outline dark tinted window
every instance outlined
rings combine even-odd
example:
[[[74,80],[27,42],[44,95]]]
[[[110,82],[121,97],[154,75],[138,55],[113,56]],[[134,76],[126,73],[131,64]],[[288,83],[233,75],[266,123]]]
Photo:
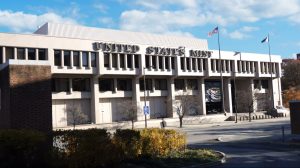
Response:
[[[184,79],[175,79],[174,82],[175,86],[175,90],[184,90]]]
[[[54,53],[54,64],[57,66],[61,66],[61,51],[59,50],[55,50]]]
[[[28,60],[35,60],[36,58],[36,54],[35,49],[31,48],[28,48]]]
[[[73,51],[73,66],[77,66],[78,67],[79,65],[79,61],[80,57],[79,56],[79,52],[77,51]]]
[[[25,58],[25,49],[23,48],[17,48],[17,59],[24,60]]]
[[[95,52],[91,52],[91,65],[92,67],[96,67],[96,53]]]
[[[76,79],[72,79],[73,91],[90,91],[90,79],[88,78],[74,78]]]
[[[71,58],[70,51],[64,51],[64,66],[71,66]]]
[[[112,79],[107,78],[107,79],[105,78],[101,78],[103,79],[99,79],[99,87],[100,91],[114,91],[114,80]]]
[[[38,54],[39,60],[47,60],[46,51],[46,49],[38,49]]]

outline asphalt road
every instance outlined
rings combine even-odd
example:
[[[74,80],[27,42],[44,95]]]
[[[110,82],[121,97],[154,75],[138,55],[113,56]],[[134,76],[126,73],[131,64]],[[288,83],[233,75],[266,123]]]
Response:
[[[292,139],[300,140],[300,136],[295,136],[290,134],[290,123],[289,118],[281,118],[277,119],[255,120],[251,122],[244,121],[236,123],[232,122],[226,122],[218,124],[200,125],[193,125],[185,126],[181,130],[187,133],[187,140],[190,147],[204,148],[208,148],[224,152],[227,156],[227,162],[220,167],[228,168],[237,167],[278,167],[282,168],[287,167],[300,167],[300,145],[294,145],[290,143]],[[282,126],[284,127],[285,133],[284,140],[282,134]]]

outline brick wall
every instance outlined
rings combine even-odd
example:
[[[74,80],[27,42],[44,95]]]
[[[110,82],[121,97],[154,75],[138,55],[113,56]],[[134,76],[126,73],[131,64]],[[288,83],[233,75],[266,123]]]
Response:
[[[51,70],[50,66],[28,65],[9,65],[8,68],[9,93],[5,97],[5,102],[9,108],[4,109],[1,115],[9,113],[8,119],[10,123],[10,128],[27,128],[36,129],[45,132],[50,132],[52,129],[52,113],[51,90]]]

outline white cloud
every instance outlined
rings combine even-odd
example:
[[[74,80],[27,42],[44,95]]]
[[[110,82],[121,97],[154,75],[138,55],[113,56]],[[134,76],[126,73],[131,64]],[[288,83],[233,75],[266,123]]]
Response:
[[[263,19],[284,18],[294,23],[300,23],[299,19],[300,17],[300,0],[289,0],[288,2],[280,0],[251,0],[247,1],[243,0],[228,0],[224,1],[216,0],[169,0],[138,0],[132,1],[126,0],[122,0],[121,3],[133,3],[132,10],[123,11],[120,18],[120,25],[121,29],[136,31],[143,31],[157,33],[165,33],[174,32],[207,24],[216,24],[225,27],[240,22],[250,23],[259,21]],[[245,27],[244,30],[235,31],[231,33],[231,37],[240,39],[247,38],[246,31],[256,31],[249,27]]]
[[[110,17],[102,17],[97,20],[106,27],[111,27],[115,24],[114,20]]]
[[[109,8],[105,5],[98,2],[97,3],[96,5],[95,3],[93,7],[95,8],[102,13],[106,13],[108,9]]]
[[[40,26],[45,23],[47,22],[66,23],[77,24],[77,22],[71,18],[63,17],[54,13],[50,12],[39,15],[30,14],[22,12],[16,12],[5,10],[0,10],[0,25],[1,27],[5,27],[9,29],[14,32],[30,32],[36,30],[38,26]]]
[[[228,32],[227,29],[223,29],[225,30],[221,32],[224,36],[228,36],[229,38],[234,39],[241,40],[246,39],[251,37],[251,32],[253,32],[259,30],[259,28],[257,27],[243,26],[245,27],[242,27],[238,29],[231,32]]]

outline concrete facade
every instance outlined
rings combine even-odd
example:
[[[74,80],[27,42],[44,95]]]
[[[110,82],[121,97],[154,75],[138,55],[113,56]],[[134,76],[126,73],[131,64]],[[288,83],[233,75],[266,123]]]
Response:
[[[242,53],[238,55],[230,51],[221,51],[221,61],[217,51],[208,49],[207,41],[199,39],[112,30],[85,27],[61,24],[47,23],[33,34],[16,34],[0,33],[0,50],[0,69],[1,77],[11,65],[37,65],[44,63],[49,65],[51,76],[52,92],[48,98],[52,105],[52,127],[58,128],[70,125],[68,110],[74,108],[87,116],[85,123],[103,124],[122,121],[126,120],[122,103],[130,101],[139,108],[135,118],[140,121],[144,120],[143,107],[145,103],[150,107],[150,115],[146,115],[149,120],[163,117],[172,118],[177,117],[174,101],[184,93],[196,97],[197,107],[190,110],[189,115],[209,115],[223,112],[220,100],[220,72],[223,76],[224,106],[225,110],[230,116],[235,110],[235,101],[242,106],[243,102],[239,102],[239,95],[234,94],[244,91],[249,97],[253,97],[254,92],[264,98],[256,100],[253,110],[266,110],[273,106],[282,105],[280,80],[281,74],[281,56],[271,55],[271,62],[268,54]],[[1,115],[6,115],[7,111],[4,101],[6,97],[7,80],[1,80]],[[216,94],[217,98],[209,98],[209,94]],[[237,107],[238,112],[244,112],[245,109]],[[42,71],[33,74],[45,74]],[[1,119],[1,124],[8,121]],[[146,80],[146,85],[144,88],[144,76]],[[273,93],[273,103],[270,98]],[[33,102],[32,106],[37,106]]]

